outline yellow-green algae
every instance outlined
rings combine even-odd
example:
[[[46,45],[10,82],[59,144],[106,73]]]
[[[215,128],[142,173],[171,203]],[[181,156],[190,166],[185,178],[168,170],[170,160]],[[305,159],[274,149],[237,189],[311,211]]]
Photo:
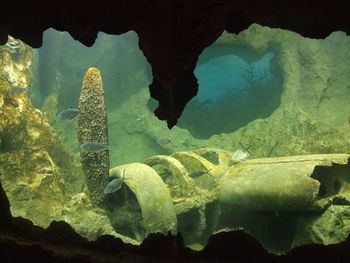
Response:
[[[30,67],[32,60],[33,53],[31,48],[19,42],[20,49],[17,60],[13,59],[10,53],[6,51],[1,51],[0,90],[0,118],[1,152],[0,156],[1,166],[1,178],[3,186],[7,193],[11,203],[11,211],[13,215],[31,219],[35,224],[46,226],[53,220],[61,219],[63,206],[69,195],[77,191],[76,187],[82,183],[74,158],[55,132],[50,126],[41,112],[33,107],[28,97],[28,90],[16,95],[10,92],[9,88],[14,85],[20,85],[27,88],[30,84],[31,74],[29,70],[23,72],[23,67]],[[52,171],[52,173],[44,172],[45,168]]]

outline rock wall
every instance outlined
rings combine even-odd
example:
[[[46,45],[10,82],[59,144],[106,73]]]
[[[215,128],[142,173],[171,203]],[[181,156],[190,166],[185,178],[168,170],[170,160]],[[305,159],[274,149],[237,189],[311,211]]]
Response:
[[[50,127],[42,112],[32,106],[28,89],[31,79],[31,66],[33,58],[33,50],[21,42],[10,38],[10,41],[16,42],[19,47],[14,51],[9,48],[0,51],[0,59],[1,63],[0,72],[0,171],[1,175],[0,179],[10,201],[12,214],[30,219],[37,225],[46,226],[53,220],[61,219],[63,206],[72,194],[81,190],[83,183],[80,170],[73,155],[68,150],[54,130]],[[18,94],[10,90],[15,86],[28,88]]]
[[[242,45],[255,54],[262,54],[269,49],[273,49],[276,54],[277,64],[282,72],[283,82],[283,89],[280,99],[280,104],[271,115],[263,119],[256,119],[232,133],[226,133],[215,135],[208,139],[201,139],[195,138],[186,130],[175,126],[170,132],[167,127],[153,116],[147,106],[148,93],[145,89],[135,93],[118,109],[109,113],[111,135],[110,140],[112,144],[120,145],[119,150],[111,153],[111,160],[112,166],[130,161],[141,161],[148,156],[155,154],[168,154],[172,152],[207,146],[233,151],[240,149],[249,151],[255,157],[283,156],[292,155],[326,153],[345,153],[350,151],[350,127],[349,123],[350,105],[346,102],[350,97],[350,91],[348,85],[350,78],[346,73],[350,65],[347,59],[347,48],[350,42],[350,38],[341,32],[335,32],[323,40],[318,40],[305,38],[293,32],[279,29],[273,29],[255,25],[237,35],[224,33],[213,45]],[[167,145],[157,145],[155,138],[162,135],[171,138],[173,142]],[[136,151],[128,151],[126,143],[131,143]],[[144,115],[143,121],[136,121],[137,117]],[[139,78],[146,78],[140,74]]]
[[[254,156],[279,156],[301,154],[326,153],[348,152],[350,148],[350,142],[349,138],[350,132],[349,120],[350,106],[346,102],[350,95],[348,84],[350,77],[344,73],[350,65],[346,58],[348,56],[346,51],[350,40],[344,33],[338,32],[333,33],[324,40],[317,40],[305,38],[293,32],[277,29],[272,29],[253,24],[249,29],[237,35],[225,34],[217,43],[229,43],[233,45],[244,45],[259,53],[265,52],[269,48],[275,49],[284,80],[280,106],[268,118],[255,120],[232,135],[236,145],[249,149]]]

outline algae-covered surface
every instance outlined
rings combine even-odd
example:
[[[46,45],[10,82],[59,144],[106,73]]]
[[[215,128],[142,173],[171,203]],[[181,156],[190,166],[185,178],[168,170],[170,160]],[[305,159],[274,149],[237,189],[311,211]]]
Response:
[[[348,158],[350,147],[350,115],[349,62],[350,38],[344,32],[334,32],[325,39],[307,39],[293,32],[254,24],[237,35],[224,32],[221,37],[200,56],[195,72],[199,83],[199,94],[188,104],[178,124],[169,131],[165,122],[158,120],[153,113],[157,103],[150,98],[148,87],[152,80],[151,69],[138,46],[136,33],[130,32],[117,37],[101,33],[92,47],[88,48],[73,40],[67,33],[49,30],[44,35],[43,47],[35,50],[12,37],[0,50],[0,179],[10,201],[12,214],[30,219],[34,224],[46,227],[54,220],[65,220],[81,235],[93,241],[103,234],[113,235],[129,243],[138,244],[149,234],[154,232],[171,233],[180,232],[189,247],[204,247],[211,234],[229,229],[243,229],[259,240],[266,249],[277,254],[284,253],[293,247],[311,243],[328,244],[340,242],[346,238],[350,230],[348,217],[350,185]],[[83,93],[90,67],[99,72],[98,89]],[[80,146],[85,143],[90,143],[103,150],[91,149],[87,152]],[[75,116],[62,117],[66,111],[82,111]]]

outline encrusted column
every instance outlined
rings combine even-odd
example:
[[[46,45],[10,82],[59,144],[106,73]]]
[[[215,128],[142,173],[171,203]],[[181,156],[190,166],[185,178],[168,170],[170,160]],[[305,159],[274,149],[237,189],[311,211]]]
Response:
[[[87,142],[96,142],[104,144],[108,144],[108,134],[107,115],[104,102],[104,93],[100,71],[96,68],[89,68],[84,77],[79,103],[79,109],[86,113],[78,114],[78,140],[80,145]],[[101,205],[105,199],[105,195],[103,192],[104,186],[108,183],[109,165],[109,149],[98,152],[90,152],[82,151],[80,152],[82,164],[91,201],[96,206]]]

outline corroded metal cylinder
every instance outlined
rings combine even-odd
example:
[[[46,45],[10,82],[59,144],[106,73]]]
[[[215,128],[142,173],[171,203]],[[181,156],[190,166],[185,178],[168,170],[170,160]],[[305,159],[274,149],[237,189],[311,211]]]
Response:
[[[87,142],[96,142],[104,144],[108,144],[108,134],[107,115],[104,102],[104,93],[100,71],[96,68],[89,68],[84,77],[79,103],[79,109],[86,113],[78,115],[78,140],[80,145]],[[93,205],[98,206],[104,202],[105,198],[103,191],[104,188],[108,182],[109,166],[109,149],[98,152],[92,152],[80,151],[82,164],[91,201],[92,201]]]
[[[129,179],[124,181],[127,186],[136,197],[142,213],[142,226],[145,231],[144,239],[148,234],[160,232],[166,234],[169,232],[176,233],[177,227],[177,221],[175,208],[172,201],[169,190],[167,186],[158,175],[155,170],[147,165],[139,163],[131,163],[129,164],[121,165],[111,169],[110,172],[111,178],[115,174],[125,172],[125,177]],[[125,207],[132,216],[135,211],[136,205],[128,204],[132,199],[129,195],[123,205],[115,201],[115,206],[117,209],[117,216],[122,215],[121,211],[125,211]],[[139,227],[138,225],[140,222],[136,223],[135,222],[130,222],[124,227],[130,228],[131,232],[136,232]],[[137,215],[136,215],[132,217],[137,220]],[[129,192],[125,192],[124,195]]]
[[[231,167],[221,179],[219,183],[220,201],[225,204],[237,207],[242,207],[246,209],[261,211],[307,211],[322,210],[330,204],[332,199],[337,198],[343,200],[347,200],[342,191],[348,187],[346,183],[349,169],[347,164],[349,158],[349,154],[320,154],[318,155],[306,155],[253,159],[245,161]]]

